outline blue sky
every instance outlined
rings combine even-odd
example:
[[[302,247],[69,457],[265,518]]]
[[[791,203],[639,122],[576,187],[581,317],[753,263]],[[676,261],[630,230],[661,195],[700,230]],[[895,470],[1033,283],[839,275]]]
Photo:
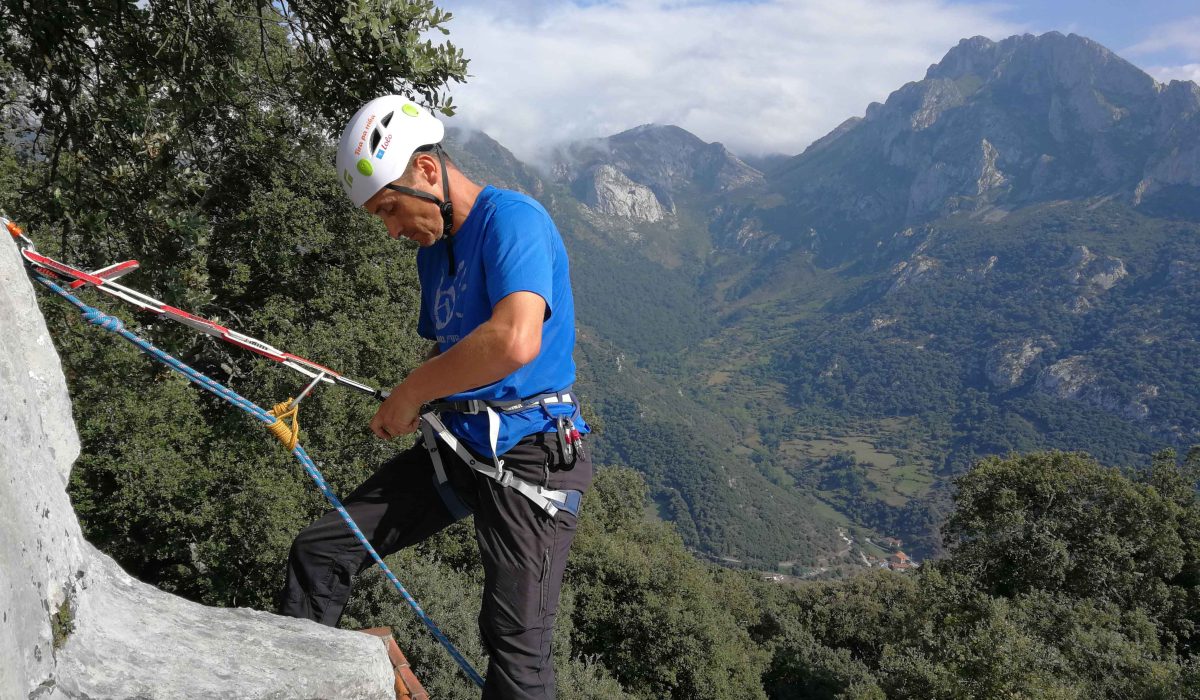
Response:
[[[1135,2],[1131,0],[1011,0],[995,4],[1001,15],[1028,26],[1033,33],[1041,33],[1052,29],[1087,36],[1108,47],[1153,75],[1155,69],[1168,69],[1155,77],[1200,78],[1200,3],[1195,0],[1156,0],[1148,2]],[[988,3],[959,2],[954,4],[982,6]]]
[[[440,0],[439,4],[455,14],[449,38],[471,59],[469,82],[451,90],[459,112],[453,123],[487,132],[524,159],[535,162],[562,141],[608,135],[645,123],[675,124],[743,154],[796,153],[850,116],[861,116],[869,102],[882,100],[906,82],[916,80],[962,38],[979,35],[998,40],[1016,33],[1073,32],[1095,39],[1160,80],[1200,78],[1200,2],[1175,0],[1130,1],[1036,0],[973,3],[966,0],[572,0]]]

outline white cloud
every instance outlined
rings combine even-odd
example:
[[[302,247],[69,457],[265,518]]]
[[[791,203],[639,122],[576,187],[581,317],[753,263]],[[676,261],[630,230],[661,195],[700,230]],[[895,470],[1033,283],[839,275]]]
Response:
[[[944,0],[764,0],[757,2],[663,2],[648,0],[580,4],[531,0],[444,0],[443,5],[454,13],[450,39],[471,58],[469,82],[452,91],[460,115],[452,121],[485,131],[525,159],[533,160],[548,147],[566,140],[609,135],[645,123],[677,124],[708,141],[720,141],[740,153],[797,152],[850,116],[861,115],[869,101],[880,101],[905,82],[922,79],[925,69],[962,38],[977,35],[999,39],[1023,29],[1000,19],[1001,5],[968,6]]]
[[[1190,59],[1200,59],[1200,16],[1174,20],[1168,23],[1157,25],[1147,32],[1148,38],[1128,48],[1123,52],[1134,56],[1166,52],[1177,52]]]
[[[1147,72],[1157,80],[1164,83],[1174,80],[1189,80],[1195,82],[1200,83],[1200,63],[1193,63],[1189,64],[1172,66],[1159,66],[1147,68]]]

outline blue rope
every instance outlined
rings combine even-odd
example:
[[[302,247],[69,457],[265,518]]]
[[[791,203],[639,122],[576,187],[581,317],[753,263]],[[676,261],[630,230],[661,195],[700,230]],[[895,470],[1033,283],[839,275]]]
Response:
[[[213,380],[124,328],[123,321],[88,305],[46,277],[35,273],[33,278],[77,307],[88,322],[120,335],[134,344],[145,353],[183,374],[189,380],[243,410],[266,424],[272,424],[277,420],[274,415],[236,392]],[[387,578],[434,636],[446,649],[470,679],[479,687],[483,688],[484,680],[430,618],[390,569],[356,524],[339,499],[329,487],[315,464],[298,443],[292,452],[321,492],[340,515],[360,543],[371,556]]]

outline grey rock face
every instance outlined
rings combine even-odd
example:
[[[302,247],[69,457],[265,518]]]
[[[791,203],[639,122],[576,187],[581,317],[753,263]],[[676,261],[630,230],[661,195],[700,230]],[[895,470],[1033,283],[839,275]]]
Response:
[[[1066,303],[1067,309],[1073,313],[1083,313],[1094,307],[1099,296],[1111,289],[1121,280],[1129,275],[1121,259],[1108,256],[1098,256],[1090,251],[1086,246],[1078,246],[1073,252],[1064,272],[1064,276],[1067,282],[1077,287],[1078,294]]]
[[[892,271],[896,276],[886,295],[890,295],[915,282],[929,276],[931,272],[942,266],[939,260],[923,255],[916,255],[911,260],[898,263]]]
[[[675,126],[643,125],[610,137],[574,143],[555,154],[553,172],[559,180],[574,183],[598,165],[611,165],[632,180],[651,189],[664,209],[672,212],[676,193],[686,189],[695,189],[707,193],[721,192],[762,182],[764,175],[739,159],[718,143],[707,143],[687,131]]]
[[[970,279],[977,280],[983,280],[991,273],[999,259],[998,256],[993,255],[977,267],[971,267],[967,268],[965,276]]]
[[[210,608],[176,597],[128,577],[113,560],[88,546],[89,566],[76,586],[74,630],[58,654],[53,691],[46,698],[257,698],[268,699],[315,698],[393,699],[394,675],[379,638],[325,627],[316,623],[247,609]]]
[[[586,179],[584,204],[601,214],[644,222],[660,222],[667,214],[650,188],[634,182],[613,166],[606,164],[602,164],[592,169]]]
[[[867,325],[866,330],[874,332],[893,325],[899,320],[893,317],[876,317],[871,319]]]
[[[1166,188],[1174,186],[1200,187],[1200,86],[1190,81],[1173,81],[1163,89],[1161,99],[1162,105],[1159,129],[1167,134],[1147,163],[1143,176],[1136,189],[1134,202],[1139,203]]]
[[[1064,359],[1039,372],[1035,385],[1037,389],[1060,399],[1082,402],[1129,420],[1142,421],[1147,419],[1152,411],[1148,403],[1159,394],[1159,387],[1147,384],[1138,385],[1133,396],[1120,396],[1102,383],[1098,373],[1089,364],[1085,357],[1076,355]]]
[[[1129,275],[1122,260],[1118,258],[1107,256],[1098,256],[1093,253],[1085,246],[1077,246],[1068,262],[1066,274],[1067,280],[1073,284],[1084,286],[1096,291],[1106,291],[1112,288],[1122,279]]]
[[[0,235],[0,363],[0,621],[0,698],[24,698],[55,672],[50,614],[63,604],[78,572],[85,564],[81,532],[65,490],[70,468],[79,453],[79,441],[72,422],[70,402],[57,356],[34,297],[33,290],[10,235]]]
[[[1093,387],[1097,377],[1096,373],[1087,365],[1086,359],[1081,356],[1073,356],[1059,361],[1042,371],[1037,378],[1037,388],[1042,391],[1060,399],[1073,400],[1079,400],[1089,388]]]
[[[996,347],[990,354],[985,364],[985,372],[992,385],[1003,390],[1014,388],[1028,381],[1030,366],[1047,350],[1057,346],[1049,337],[1044,337],[1005,342]]]
[[[85,542],[65,490],[70,467],[80,451],[60,364],[11,237],[0,236],[0,371],[0,660],[0,698],[66,700],[211,698],[215,699],[394,698],[394,675],[380,639],[256,611],[209,608],[173,596],[130,578],[110,559]],[[58,621],[57,640],[50,618]]]

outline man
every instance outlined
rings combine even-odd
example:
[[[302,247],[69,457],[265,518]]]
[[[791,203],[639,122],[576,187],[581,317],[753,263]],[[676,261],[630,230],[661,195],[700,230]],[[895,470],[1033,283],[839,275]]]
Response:
[[[372,545],[384,556],[421,541],[472,512],[485,575],[480,631],[490,658],[483,698],[555,698],[555,676],[551,658],[551,636],[567,554],[575,532],[579,498],[591,482],[592,468],[578,435],[588,432],[573,393],[574,309],[566,254],[560,235],[543,207],[525,195],[473,183],[447,159],[440,145],[445,127],[427,111],[404,97],[386,96],[369,102],[353,116],[342,135],[337,156],[338,175],[351,200],[384,221],[390,237],[416,241],[421,294],[418,333],[435,342],[429,358],[394,388],[369,425],[376,436],[385,440],[422,430],[422,440],[386,463],[343,502]],[[372,563],[339,516],[332,510],[299,534],[290,552],[281,612],[336,626],[349,595],[352,576]]]

